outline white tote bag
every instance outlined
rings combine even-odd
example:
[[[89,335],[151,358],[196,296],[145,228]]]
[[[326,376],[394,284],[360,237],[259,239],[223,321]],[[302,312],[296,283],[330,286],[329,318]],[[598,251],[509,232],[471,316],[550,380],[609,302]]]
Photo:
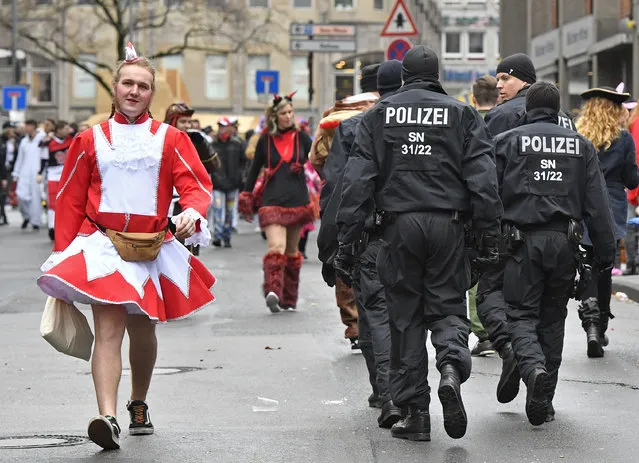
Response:
[[[61,300],[48,296],[45,306],[40,325],[40,331],[43,338],[57,350],[62,353],[88,361],[91,357],[92,347],[94,337],[86,317],[73,305]]]

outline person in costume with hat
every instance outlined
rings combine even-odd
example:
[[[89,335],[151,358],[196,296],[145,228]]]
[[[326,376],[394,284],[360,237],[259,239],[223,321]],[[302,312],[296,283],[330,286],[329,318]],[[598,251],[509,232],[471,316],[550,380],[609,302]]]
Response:
[[[312,142],[310,136],[296,127],[293,106],[293,93],[283,96],[276,94],[266,110],[266,126],[257,144],[254,157],[243,192],[240,195],[239,211],[247,221],[251,222],[256,211],[258,212],[260,226],[267,236],[268,250],[263,259],[264,280],[263,291],[267,307],[275,314],[282,309],[295,309],[298,297],[299,278],[303,257],[298,248],[302,227],[306,223],[314,219],[314,212],[309,200],[309,196],[303,167],[308,158]],[[262,167],[266,168],[261,191],[253,190]]]
[[[5,206],[8,193],[10,171],[10,167],[13,156],[14,142],[14,124],[8,121],[2,125],[2,133],[0,133],[0,225],[8,225],[8,220],[5,210]]]
[[[630,94],[610,87],[598,87],[587,90],[580,95],[584,101],[576,125],[578,131],[593,143],[598,152],[599,166],[604,177],[611,206],[617,243],[626,236],[627,228],[627,213],[628,203],[625,189],[631,190],[639,186],[639,175],[636,158],[636,148],[631,134],[620,125],[620,120],[626,110],[622,105],[630,98]],[[594,258],[597,252],[586,230],[584,237],[584,246],[587,251],[587,260],[592,263],[592,279],[582,297],[582,302],[579,308],[579,315],[587,335],[587,356],[596,358],[604,356],[604,348],[609,343],[606,333],[610,319],[614,317],[610,311],[613,262],[599,262]],[[611,212],[602,210],[602,215]]]
[[[200,159],[209,174],[212,174],[220,168],[220,160],[218,154],[214,151],[206,135],[201,131],[192,128],[192,115],[196,112],[183,102],[179,102],[170,105],[165,114],[164,122],[184,132],[188,135],[197,151]],[[183,210],[179,202],[179,194],[174,187],[172,200],[167,217],[171,218],[180,214]],[[188,245],[187,248],[194,256],[199,256],[199,246]],[[169,227],[174,234],[175,232],[175,224],[169,220]]]
[[[214,300],[211,290],[216,278],[174,238],[184,239],[186,244],[206,246],[211,241],[205,217],[211,200],[212,188],[211,181],[189,137],[176,128],[152,119],[149,108],[156,89],[155,69],[149,60],[137,54],[130,42],[126,48],[126,59],[117,64],[112,77],[113,105],[110,118],[75,137],[70,147],[60,180],[54,251],[43,265],[37,284],[49,296],[71,304],[76,303],[92,305],[95,335],[91,366],[99,413],[89,421],[88,435],[93,442],[107,450],[120,448],[120,427],[116,418],[118,388],[122,371],[121,346],[125,330],[130,338],[129,356],[132,388],[127,408],[130,415],[129,435],[148,435],[154,432],[146,400],[157,354],[156,323],[185,318]],[[176,225],[175,236],[167,228],[167,213],[172,197],[173,186],[178,190],[183,211],[171,219]]]

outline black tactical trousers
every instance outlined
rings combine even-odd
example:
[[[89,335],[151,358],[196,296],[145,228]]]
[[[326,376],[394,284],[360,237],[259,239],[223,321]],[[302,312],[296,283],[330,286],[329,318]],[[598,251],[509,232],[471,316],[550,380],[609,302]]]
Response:
[[[535,368],[545,367],[551,379],[552,390],[548,398],[552,400],[558,379],[558,371],[561,363],[564,339],[565,319],[567,315],[567,306],[576,272],[575,258],[573,245],[569,243],[567,233],[555,231],[528,231],[523,244],[514,253],[507,262],[504,281],[504,297],[507,304],[506,312],[514,351],[519,363],[520,376],[526,381]]]
[[[355,293],[358,309],[359,344],[366,361],[370,381],[373,389],[384,403],[391,399],[389,390],[390,336],[389,317],[385,299],[384,288],[379,279],[376,264],[378,253],[384,242],[378,239],[370,242],[360,257],[354,278],[353,286]]]
[[[604,334],[607,329],[609,319],[612,318],[610,310],[610,305],[612,290],[612,269],[603,270],[596,265],[594,261],[594,247],[581,245],[587,250],[586,261],[592,265],[592,278],[589,285],[586,288],[581,298],[582,302],[578,310],[579,316],[582,322],[582,327],[586,330],[592,324],[599,327],[601,334]]]
[[[427,329],[431,331],[431,341],[436,351],[436,368],[441,371],[442,365],[451,364],[459,371],[462,383],[468,379],[471,369],[471,359],[468,343],[470,331],[470,322],[467,317],[465,294],[470,285],[470,266],[465,256],[463,223],[452,222],[452,214],[414,213],[403,213],[398,215],[394,223],[387,225],[384,232],[384,244],[378,255],[377,267],[381,281],[384,285],[389,315],[391,340],[390,375],[389,381],[391,397],[395,404],[400,407],[411,405],[427,408],[430,402],[430,390],[427,379],[428,369],[428,359],[425,342]]]
[[[501,258],[498,264],[483,271],[479,279],[476,300],[478,316],[487,333],[495,349],[499,351],[510,341],[510,333],[507,326],[506,311],[506,304],[504,300],[503,288],[504,282],[504,271],[507,262],[507,258]]]

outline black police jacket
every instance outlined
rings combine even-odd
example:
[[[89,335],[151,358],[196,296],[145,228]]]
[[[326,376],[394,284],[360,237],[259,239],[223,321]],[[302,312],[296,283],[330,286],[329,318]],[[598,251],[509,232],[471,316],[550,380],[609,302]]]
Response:
[[[511,99],[501,103],[489,110],[484,119],[490,133],[494,137],[508,130],[515,128],[523,123],[526,112],[525,98],[529,87],[527,86],[523,88]],[[558,125],[568,129],[575,130],[572,120],[564,113],[560,111],[558,119]]]
[[[459,211],[472,215],[477,230],[497,234],[502,207],[497,190],[497,183],[492,142],[481,117],[474,108],[447,95],[437,82],[421,81],[405,85],[393,95],[377,104],[366,112],[360,124],[344,173],[344,186],[337,218],[340,242],[351,242],[358,237],[369,210],[367,200],[374,195],[375,206],[383,210],[398,213],[407,212]]]
[[[591,234],[597,255],[605,262],[611,262],[614,258],[616,244],[610,212],[610,204],[598,163],[596,148],[585,138],[576,132],[558,125],[556,112],[546,109],[535,109],[527,113],[521,126],[498,135],[494,140],[498,180],[504,209],[503,222],[510,222],[522,227],[546,224],[557,219],[569,219],[584,220]]]

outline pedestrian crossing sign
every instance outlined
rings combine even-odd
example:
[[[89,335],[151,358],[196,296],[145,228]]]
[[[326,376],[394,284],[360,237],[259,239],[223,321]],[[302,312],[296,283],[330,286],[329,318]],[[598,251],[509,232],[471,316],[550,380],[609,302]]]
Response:
[[[397,0],[390,14],[380,35],[380,36],[384,37],[412,36],[419,35],[413,18],[408,8],[404,2],[404,0]]]

